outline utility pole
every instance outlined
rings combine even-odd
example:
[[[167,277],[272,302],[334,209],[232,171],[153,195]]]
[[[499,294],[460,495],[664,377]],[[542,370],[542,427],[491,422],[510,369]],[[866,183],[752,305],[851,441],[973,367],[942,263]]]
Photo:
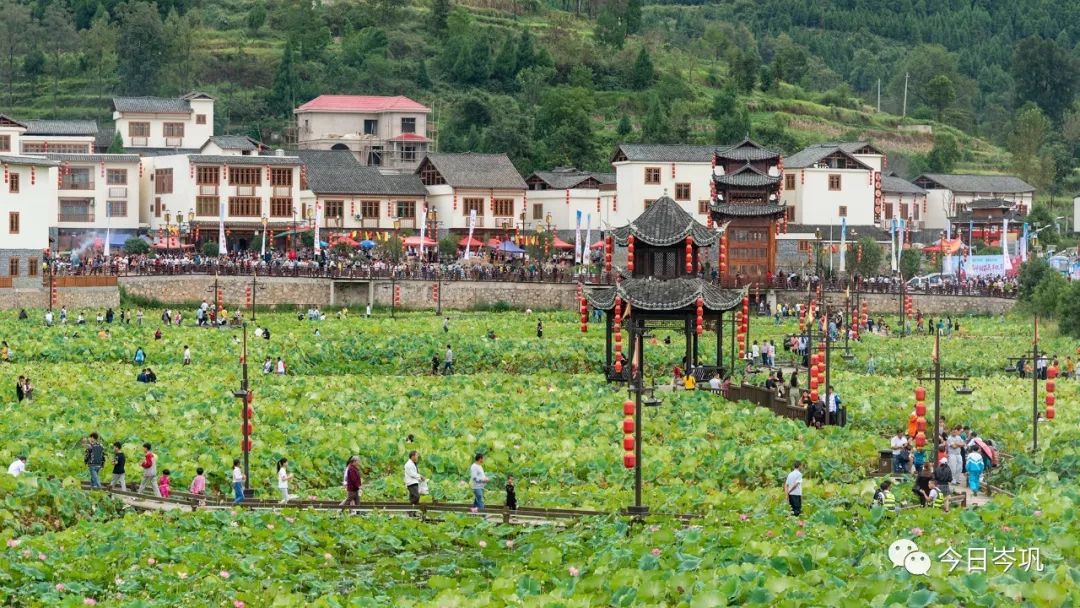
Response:
[[[906,112],[908,92],[909,73],[905,73],[905,77],[904,86],[903,96],[902,117],[906,119]]]
[[[251,300],[252,322],[256,322],[256,297],[257,291],[262,285],[257,282],[257,266],[253,268],[252,282],[251,289]]]
[[[1032,359],[1033,419],[1032,435],[1033,439],[1032,450],[1037,452],[1038,446],[1037,440],[1038,438],[1038,423],[1039,419],[1038,402],[1038,359],[1039,355],[1038,346],[1038,315],[1034,315],[1034,322],[1033,357]],[[1001,236],[1004,240],[1005,235]]]
[[[918,381],[934,380],[934,418],[931,451],[935,454],[941,434],[940,421],[941,395],[941,381],[962,381],[966,384],[968,377],[942,376],[941,363],[942,354],[940,344],[940,331],[935,329],[935,344],[933,362],[933,375],[929,377],[917,377]],[[939,465],[938,458],[933,458],[933,467],[935,472]]]
[[[222,304],[220,295],[219,280],[219,275],[215,273],[215,279],[214,284],[212,288],[208,288],[207,291],[212,291],[216,314],[220,314],[220,309],[222,308]]]
[[[877,81],[877,112],[880,113],[881,111],[881,81],[880,77]]]

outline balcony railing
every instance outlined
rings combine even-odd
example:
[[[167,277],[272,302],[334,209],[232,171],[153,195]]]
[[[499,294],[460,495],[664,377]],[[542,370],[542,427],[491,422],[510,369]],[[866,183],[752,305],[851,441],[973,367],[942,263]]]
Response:
[[[379,228],[379,218],[362,218],[360,222],[362,228]]]
[[[395,221],[400,223],[400,228],[405,228],[412,229],[417,227],[417,220],[414,218],[395,218],[391,221]]]
[[[198,192],[199,196],[218,196],[218,185],[214,184],[202,184],[198,186]]]
[[[166,140],[166,147],[175,148],[179,148],[182,144],[182,138],[178,137],[166,137],[165,142]]]
[[[110,186],[108,197],[116,199],[127,198],[127,186]]]
[[[58,221],[61,222],[86,223],[91,223],[95,221],[95,214],[91,211],[84,213],[66,213],[62,212],[58,214]]]
[[[272,196],[275,197],[284,198],[291,197],[292,190],[291,186],[274,186]]]
[[[132,147],[146,147],[148,144],[148,137],[134,136],[129,138],[130,144],[128,144]]]
[[[255,186],[249,185],[241,185],[235,187],[236,192],[236,196],[247,197],[254,196],[255,192]]]

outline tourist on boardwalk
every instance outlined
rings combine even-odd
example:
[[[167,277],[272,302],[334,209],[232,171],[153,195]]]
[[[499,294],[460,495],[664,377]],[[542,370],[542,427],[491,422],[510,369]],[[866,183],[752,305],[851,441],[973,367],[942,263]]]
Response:
[[[947,458],[943,458],[938,461],[938,465],[935,469],[934,474],[934,479],[939,490],[945,495],[949,494],[949,484],[951,484],[953,479],[951,470],[948,465]]]
[[[158,481],[158,488],[160,496],[164,498],[168,498],[170,494],[170,472],[168,469],[164,469],[161,476]]]
[[[949,505],[942,491],[938,488],[935,480],[931,479],[929,483],[929,490],[925,506],[944,510],[947,513],[949,509]]]
[[[416,450],[409,451],[408,459],[404,465],[404,480],[408,494],[410,504],[415,505],[419,504],[420,498],[420,484],[424,481],[423,477],[419,475],[417,467],[419,456]]]
[[[913,488],[913,492],[920,502],[921,506],[926,506],[929,499],[930,484],[932,480],[932,476],[925,464],[921,467],[915,467],[916,477],[915,484]]]
[[[205,495],[206,481],[203,468],[199,466],[196,470],[196,475],[193,479],[189,487],[189,492],[194,495],[201,496]]]
[[[20,455],[8,466],[8,473],[14,477],[17,477],[26,471],[27,457],[24,455]]]
[[[505,487],[506,495],[505,504],[508,509],[513,510],[517,510],[517,506],[516,491],[512,474],[508,475]]]
[[[795,460],[792,471],[788,475],[784,484],[784,490],[793,514],[796,517],[800,516],[802,507],[802,482],[803,476],[801,470],[801,461]]]
[[[981,482],[981,476],[985,468],[983,457],[977,452],[973,452],[968,455],[966,467],[968,487],[974,495],[979,492]]]
[[[123,491],[127,491],[126,480],[126,457],[122,450],[122,445],[119,441],[113,443],[112,472],[112,478],[110,484],[111,489],[119,488]]]
[[[89,467],[90,483],[92,488],[101,488],[99,473],[105,462],[104,449],[100,442],[98,433],[94,432],[90,435],[84,458],[85,464]]]
[[[147,488],[151,489],[156,497],[161,497],[160,491],[157,481],[157,456],[152,451],[150,443],[143,443],[144,457],[140,465],[143,470],[143,476],[137,492],[141,493]]]
[[[484,488],[489,479],[486,475],[482,466],[484,459],[484,454],[477,453],[474,459],[474,463],[470,467],[470,483],[474,498],[473,507],[474,512],[484,509]]]
[[[893,457],[893,473],[900,473],[904,472],[899,459],[902,450],[908,443],[908,439],[903,433],[903,429],[898,428],[895,436],[891,439],[890,443]]]
[[[959,480],[964,470],[964,463],[963,456],[961,452],[965,445],[964,439],[960,435],[960,427],[954,427],[946,443],[948,462],[954,480]]]
[[[240,504],[244,499],[244,487],[243,485],[246,478],[240,466],[240,459],[234,459],[232,473],[231,477],[232,481],[232,486],[234,493],[234,504]]]
[[[289,490],[289,481],[294,477],[288,471],[287,466],[288,462],[287,458],[281,458],[277,463],[277,485],[282,497],[281,503],[286,503],[290,499]]]
[[[839,396],[835,391],[834,387],[830,385],[827,389],[826,401],[828,412],[828,424],[839,425],[839,412],[841,404],[841,400]]]
[[[350,457],[346,470],[345,480],[346,484],[347,496],[342,505],[350,505],[359,506],[359,498],[362,486],[362,480],[358,464],[358,457],[354,455]]]

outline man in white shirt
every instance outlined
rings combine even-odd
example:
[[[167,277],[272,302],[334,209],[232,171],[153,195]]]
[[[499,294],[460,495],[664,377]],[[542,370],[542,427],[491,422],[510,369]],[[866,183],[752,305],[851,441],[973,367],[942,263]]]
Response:
[[[473,510],[479,511],[484,508],[483,495],[485,486],[489,479],[486,475],[482,466],[484,458],[484,454],[477,454],[470,468],[470,483],[474,496]]]
[[[8,468],[8,473],[14,477],[17,477],[26,471],[26,465],[27,457],[24,455],[20,455],[16,460],[11,463]]]
[[[412,450],[409,454],[408,458],[404,466],[404,481],[408,492],[410,504],[415,505],[419,504],[420,498],[420,490],[419,492],[420,483],[424,481],[423,477],[419,475],[417,468],[417,464],[419,456],[417,450]]]
[[[752,360],[755,365],[760,365],[761,363],[759,346],[756,340],[752,345],[751,350]]]
[[[798,517],[801,513],[802,491],[802,480],[801,465],[800,461],[795,461],[793,469],[787,477],[784,486],[785,494],[786,494],[794,516]]]
[[[710,388],[714,390],[720,390],[722,387],[722,383],[719,374],[716,374],[710,379],[709,384]]]
[[[903,429],[898,429],[896,435],[891,440],[891,446],[893,458],[893,473],[899,473],[904,472],[901,468],[900,464],[898,460],[902,449],[908,443],[908,439],[903,433]]]

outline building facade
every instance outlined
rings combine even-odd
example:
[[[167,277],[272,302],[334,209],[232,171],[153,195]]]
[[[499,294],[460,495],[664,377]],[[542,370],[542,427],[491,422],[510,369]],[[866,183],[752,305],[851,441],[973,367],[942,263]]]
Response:
[[[42,253],[50,247],[50,228],[56,220],[58,162],[39,157],[0,154],[0,164],[3,170],[3,182],[0,187],[0,277],[10,277],[11,286],[31,285],[41,272]]]
[[[139,176],[141,159],[138,155],[116,154],[49,154],[45,157],[58,163],[57,212],[50,225],[54,228],[55,248],[59,250],[77,249],[85,240],[109,238],[112,244],[120,246],[127,237],[136,236],[140,225],[140,199]]]
[[[120,133],[125,150],[141,153],[156,150],[200,149],[214,133],[214,98],[203,93],[193,92],[178,98],[142,97],[117,97],[112,100],[113,114],[116,130]]]
[[[616,193],[616,176],[612,173],[600,173],[580,171],[576,169],[559,167],[548,171],[537,171],[525,179],[528,188],[526,206],[526,229],[530,231],[568,231],[576,228],[578,210],[582,213],[582,230],[586,229],[588,220],[591,215],[591,228],[597,233],[605,226],[603,218],[609,217]]]
[[[709,216],[713,154],[717,151],[715,146],[675,145],[619,144],[613,156],[611,163],[616,173],[616,194],[609,209],[604,210],[602,221],[608,225],[623,225],[642,214],[647,207],[665,195],[671,198],[698,221],[705,222]]]
[[[485,154],[464,153],[460,154],[428,154],[421,162],[416,172],[427,191],[427,209],[436,211],[438,228],[463,235],[468,232],[471,212],[476,211],[474,237],[481,240],[488,238],[509,238],[522,230],[522,215],[525,210],[527,185],[505,154]],[[418,228],[419,215],[416,210],[405,209],[406,213],[398,212],[396,219],[400,220],[402,227]]]
[[[404,96],[321,95],[295,109],[297,144],[300,149],[331,150],[350,150],[362,165],[376,167],[395,172],[413,172],[421,160],[432,148],[428,125],[431,109]]]
[[[922,230],[924,226],[924,218],[928,210],[927,191],[916,185],[894,174],[882,176],[882,190],[884,201],[882,219],[878,226],[884,230],[888,230],[894,219],[904,219],[914,231]]]
[[[979,199],[993,199],[998,198],[1010,201],[1016,204],[1016,212],[1020,215],[1025,215],[1034,202],[1035,188],[1018,177],[1005,175],[937,174],[922,174],[912,182],[926,191],[926,200],[922,222],[924,229],[944,229],[948,223],[950,218],[957,215],[966,204]]]
[[[866,142],[847,142],[812,145],[784,160],[784,181],[782,202],[786,205],[789,222],[800,224],[834,224],[838,226],[845,220],[850,225],[865,225],[880,224],[882,216],[881,174],[886,161],[884,154]]]

